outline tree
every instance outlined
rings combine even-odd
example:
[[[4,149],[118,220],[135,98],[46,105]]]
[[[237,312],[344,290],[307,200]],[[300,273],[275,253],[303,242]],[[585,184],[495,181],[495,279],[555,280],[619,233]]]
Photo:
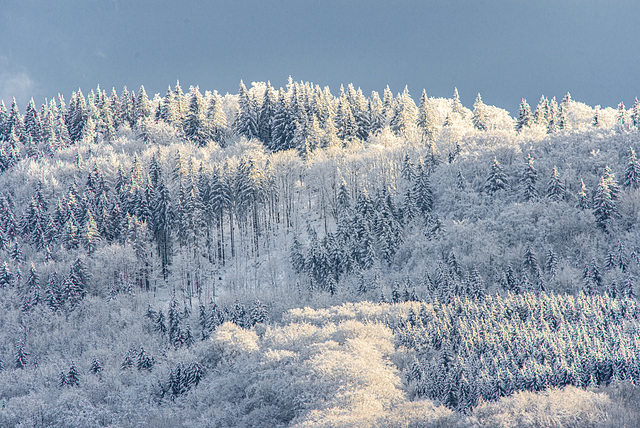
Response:
[[[520,133],[524,127],[529,128],[533,122],[533,119],[530,106],[524,98],[523,98],[520,105],[519,109],[518,118],[516,124],[516,131]]]
[[[66,376],[66,386],[72,387],[77,386],[79,386],[79,372],[74,362],[72,361],[68,372]]]
[[[581,190],[578,192],[577,197],[577,207],[583,210],[591,208],[590,207],[589,192],[583,180],[581,178]]]
[[[14,357],[14,365],[16,369],[22,369],[26,368],[28,363],[27,359],[30,354],[24,350],[24,341],[20,340],[17,347]]]
[[[183,122],[183,128],[185,137],[199,147],[205,147],[211,138],[211,132],[209,128],[206,113],[205,102],[197,86],[191,90],[189,108],[188,113]]]
[[[523,172],[521,181],[522,185],[522,192],[524,200],[527,201],[537,198],[538,194],[536,188],[537,175],[537,171],[533,165],[534,161],[530,153],[527,157],[527,162]]]
[[[420,211],[425,215],[432,210],[434,202],[434,198],[430,183],[428,173],[421,159],[417,169],[416,176],[412,190],[412,195],[415,199],[415,204]]]
[[[632,111],[632,113],[631,117],[632,123],[636,130],[640,131],[640,102],[639,102],[637,97],[636,97]]]
[[[259,137],[258,122],[258,114],[255,100],[249,93],[243,82],[241,80],[238,95],[239,112],[234,125],[235,132],[246,137],[248,139]]]
[[[23,304],[22,306],[24,311],[28,311],[39,303],[40,299],[40,281],[39,276],[35,267],[32,262],[30,268],[26,281],[24,285],[25,291],[23,298]]]
[[[560,201],[564,199],[565,195],[565,187],[560,177],[557,167],[554,165],[551,178],[547,186],[547,197],[554,201]]]
[[[629,155],[625,169],[624,181],[623,182],[624,186],[628,188],[635,189],[633,190],[640,188],[640,162],[638,162],[634,149],[631,146],[629,150]]]
[[[404,91],[398,97],[396,101],[394,113],[390,123],[391,129],[398,135],[408,135],[415,128],[417,119],[418,112],[415,103],[409,94],[408,87],[405,86]]]
[[[493,194],[499,190],[507,189],[508,185],[507,178],[502,168],[502,167],[495,156],[492,165],[490,174],[486,181],[484,188],[488,194]]]
[[[153,207],[153,233],[156,241],[158,253],[161,261],[161,267],[164,279],[166,280],[169,272],[168,267],[171,263],[172,246],[172,242],[171,238],[173,225],[174,215],[172,204],[169,191],[165,184],[163,179],[161,179],[155,189],[155,199]]]
[[[488,126],[487,121],[486,110],[486,106],[483,102],[480,94],[478,93],[475,101],[473,107],[472,122],[476,130],[481,131],[486,131]]]
[[[607,229],[612,219],[617,216],[617,207],[610,188],[610,183],[602,177],[593,198],[593,210],[597,225],[603,230]]]
[[[621,102],[618,106],[616,114],[616,125],[619,130],[627,130],[628,126],[628,114],[625,107],[623,102]]]

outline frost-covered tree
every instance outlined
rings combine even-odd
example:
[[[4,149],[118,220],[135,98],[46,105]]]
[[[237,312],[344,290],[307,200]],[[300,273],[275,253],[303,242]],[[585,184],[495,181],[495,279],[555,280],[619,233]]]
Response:
[[[537,171],[533,165],[534,161],[530,153],[527,157],[526,164],[522,176],[521,181],[522,193],[524,200],[528,201],[537,198],[538,194],[536,189],[537,175]]]
[[[516,124],[516,131],[521,132],[523,128],[527,128],[530,127],[534,119],[532,115],[531,109],[529,105],[525,99],[522,99],[519,109],[518,118]]]
[[[481,131],[487,131],[487,125],[486,106],[483,102],[479,92],[474,103],[473,108],[472,122],[476,130]]]
[[[547,185],[546,195],[550,200],[557,201],[562,201],[565,197],[565,186],[563,183],[558,171],[557,166],[554,166],[551,177]]]
[[[603,177],[602,177],[593,197],[593,211],[596,219],[596,223],[602,230],[606,230],[610,224],[612,219],[617,216],[617,206],[610,187],[610,183]]]
[[[493,194],[499,190],[504,190],[508,188],[508,183],[506,175],[496,157],[495,156],[491,167],[491,171],[485,183],[484,190],[489,194]]]
[[[633,189],[638,189],[640,186],[640,162],[638,162],[635,151],[631,146],[629,149],[629,154],[625,168],[625,172],[624,179],[623,183],[625,187]]]

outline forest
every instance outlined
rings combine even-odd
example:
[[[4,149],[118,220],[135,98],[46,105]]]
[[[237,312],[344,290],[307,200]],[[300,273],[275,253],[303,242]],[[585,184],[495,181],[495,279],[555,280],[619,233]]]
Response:
[[[416,102],[407,89],[394,95],[389,88],[366,95],[351,83],[333,95],[329,88],[290,79],[283,89],[266,82],[240,83],[238,93],[223,95],[192,86],[185,92],[178,81],[163,94],[148,96],[144,88],[107,92],[99,87],[27,106],[0,103],[0,427],[381,426],[576,426],[636,426],[640,421],[640,308],[637,297],[640,272],[640,106],[591,107],[570,97],[541,97],[534,108],[524,98],[516,115],[484,103],[479,93],[471,109],[462,105],[456,88],[451,98],[430,98],[424,89]]]

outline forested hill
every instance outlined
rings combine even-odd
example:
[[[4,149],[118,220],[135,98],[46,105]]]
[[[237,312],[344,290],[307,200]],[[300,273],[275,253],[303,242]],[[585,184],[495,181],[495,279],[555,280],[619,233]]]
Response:
[[[98,88],[85,97],[80,90],[72,95],[67,105],[62,95],[37,109],[31,101],[22,114],[14,102],[8,111],[0,105],[1,237],[5,284],[23,277],[32,267],[46,277],[55,270],[65,273],[74,260],[92,267],[91,292],[104,295],[130,285],[147,289],[165,284],[212,297],[214,283],[222,278],[221,288],[282,288],[290,285],[336,292],[344,281],[374,275],[379,299],[392,279],[407,283],[419,294],[440,289],[445,264],[485,285],[514,289],[543,288],[574,292],[590,284],[602,288],[612,285],[631,293],[637,261],[636,203],[640,169],[635,155],[640,119],[640,103],[631,110],[592,107],[573,101],[568,93],[560,103],[542,97],[533,113],[524,99],[516,121],[504,110],[484,104],[478,95],[472,111],[462,106],[455,91],[453,99],[432,99],[423,92],[417,107],[407,90],[395,96],[386,88],[381,99],[375,91],[367,98],[351,84],[336,97],[326,88],[290,81],[286,88],[274,89],[269,84],[254,83],[250,90],[241,83],[238,95],[203,94],[193,86],[186,95],[178,84],[150,101],[144,89],[109,94]]]
[[[456,89],[451,99],[431,98],[423,91],[417,103],[408,92],[365,95],[351,84],[332,95],[329,89],[291,80],[279,90],[266,83],[240,84],[239,93],[222,95],[192,87],[185,93],[179,84],[150,99],[144,90],[74,92],[67,102],[62,95],[40,106],[0,106],[0,326],[0,383],[22,385],[0,394],[14,413],[0,412],[0,421],[10,427],[20,419],[18,409],[31,393],[58,410],[51,391],[75,391],[96,414],[104,403],[127,415],[127,393],[150,414],[181,424],[180,397],[207,401],[198,383],[237,382],[210,375],[216,364],[205,349],[211,338],[242,348],[231,360],[246,351],[257,359],[286,358],[298,342],[286,343],[274,358],[270,346],[282,339],[262,339],[266,326],[288,329],[292,308],[312,306],[324,320],[321,308],[366,300],[391,313],[373,320],[384,325],[384,343],[415,349],[416,355],[398,357],[390,350],[380,357],[393,360],[404,377],[389,374],[394,397],[427,398],[462,413],[522,390],[538,391],[557,386],[601,387],[620,381],[640,382],[637,354],[637,279],[640,274],[640,163],[635,155],[640,143],[640,102],[630,109],[590,107],[565,95],[560,102],[542,96],[534,110],[524,99],[516,117],[477,98],[471,109],[461,105]],[[270,424],[313,420],[314,402],[255,403],[233,410],[240,419],[254,410]],[[580,353],[590,347],[586,328],[597,328],[602,334],[601,352]],[[523,347],[497,349],[500,328]],[[467,333],[486,328],[489,342],[472,344]],[[494,358],[498,353],[518,361],[502,372]],[[212,410],[215,403],[199,401],[222,425],[235,423]],[[102,372],[109,386],[124,392],[111,402],[105,394]],[[578,341],[553,342],[568,331],[580,333]],[[345,345],[328,326],[323,338]],[[452,390],[464,373],[470,388]],[[605,351],[622,343],[627,351],[615,354]],[[544,332],[537,336],[519,335],[524,328]],[[103,414],[103,425],[122,423]],[[442,384],[426,381],[436,375],[448,380]],[[580,316],[575,307],[597,309]],[[546,340],[544,353],[532,350]],[[490,310],[489,321],[477,314]]]

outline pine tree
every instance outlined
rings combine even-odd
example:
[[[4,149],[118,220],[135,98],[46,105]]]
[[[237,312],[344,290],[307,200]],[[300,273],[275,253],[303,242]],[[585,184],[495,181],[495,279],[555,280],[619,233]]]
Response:
[[[95,357],[93,357],[92,360],[90,367],[89,372],[97,376],[101,376],[101,374],[104,370],[101,362]]]
[[[396,101],[394,113],[390,123],[391,130],[392,130],[398,135],[407,135],[415,128],[418,114],[418,111],[414,101],[409,94],[408,88],[405,86],[403,93],[399,95]]]
[[[1,269],[0,267],[0,290],[1,288],[5,288],[12,285],[13,276],[6,261],[4,261],[2,267]]]
[[[560,177],[557,167],[554,165],[551,178],[547,186],[547,196],[550,200],[555,201],[562,201],[565,197],[565,187]]]
[[[429,179],[428,174],[421,160],[417,168],[416,176],[412,190],[412,195],[415,199],[415,205],[425,215],[433,210],[434,198]]]
[[[617,216],[617,207],[610,188],[610,184],[603,176],[597,188],[593,198],[593,211],[596,219],[596,223],[602,230],[606,230],[611,222],[612,219]]]
[[[474,103],[473,108],[472,122],[476,130],[481,131],[487,131],[487,126],[486,107],[482,100],[481,96],[479,92]]]
[[[17,347],[14,357],[14,365],[16,369],[22,369],[26,368],[28,363],[26,358],[30,355],[24,349],[24,341],[20,340]]]
[[[241,80],[238,95],[239,112],[234,125],[235,132],[246,137],[248,139],[259,137],[258,124],[258,114],[255,100],[249,93],[243,82]]]
[[[23,297],[23,303],[22,307],[24,311],[28,311],[34,307],[39,303],[40,299],[40,283],[39,276],[33,263],[31,263],[30,269],[26,281],[24,285],[25,293]]]
[[[640,102],[637,97],[636,97],[632,111],[631,118],[632,124],[636,129],[636,130],[640,131]]]
[[[423,90],[418,109],[417,125],[422,132],[422,140],[428,142],[434,141],[437,135],[437,128],[435,115],[431,104],[427,96],[426,91]]]
[[[206,111],[205,102],[197,86],[191,90],[189,108],[188,113],[184,120],[183,125],[184,134],[186,138],[197,146],[202,147],[206,146],[211,138],[211,132],[208,126]]]
[[[508,186],[507,178],[501,166],[496,157],[495,156],[493,161],[490,174],[485,184],[484,188],[487,193],[493,194],[499,190],[506,190]]]
[[[78,386],[79,386],[79,372],[74,362],[72,361],[71,365],[68,372],[66,376],[66,385],[71,387]]]
[[[454,92],[452,100],[452,112],[457,115],[464,116],[464,108],[460,101],[460,99],[457,88],[458,87],[454,88]]]
[[[524,169],[521,181],[522,185],[522,192],[524,200],[527,201],[535,199],[538,196],[536,188],[537,175],[537,171],[533,165],[534,161],[530,153],[527,158],[527,162]]]
[[[521,132],[523,128],[529,128],[533,122],[533,119],[530,106],[525,99],[522,99],[519,110],[518,118],[516,124],[516,131]]]
[[[550,134],[558,131],[559,129],[558,107],[555,96],[549,103],[547,118],[547,133]]]
[[[628,115],[625,107],[623,102],[619,103],[616,115],[616,125],[619,130],[624,131],[622,130],[627,130],[628,126]]]
[[[141,347],[137,357],[137,362],[136,366],[138,371],[146,370],[151,372],[155,363],[155,359],[145,351],[144,347]]]
[[[621,191],[621,189],[616,179],[614,174],[609,166],[605,166],[603,177],[605,181],[606,181],[611,193],[611,195],[614,201],[617,201],[619,195]]]
[[[634,148],[630,147],[628,160],[625,169],[624,186],[628,188],[635,189],[633,190],[640,188],[640,162],[638,162]]]

